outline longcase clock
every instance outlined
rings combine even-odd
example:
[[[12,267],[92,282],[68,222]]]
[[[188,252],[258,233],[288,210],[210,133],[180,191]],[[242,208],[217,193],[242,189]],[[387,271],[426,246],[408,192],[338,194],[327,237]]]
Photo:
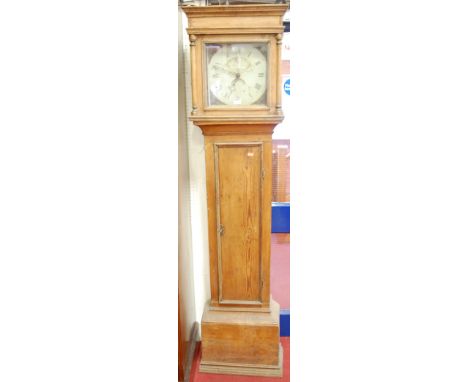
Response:
[[[280,71],[283,17],[288,5],[234,5],[230,6],[183,6],[188,19],[188,28],[191,50],[192,108],[190,119],[203,131],[205,142],[206,181],[207,192],[211,298],[207,303],[203,314],[201,326],[202,355],[200,369],[204,372],[273,376],[282,376],[282,351],[279,339],[279,306],[270,296],[270,267],[272,160],[271,138],[275,126],[283,120],[281,105]]]

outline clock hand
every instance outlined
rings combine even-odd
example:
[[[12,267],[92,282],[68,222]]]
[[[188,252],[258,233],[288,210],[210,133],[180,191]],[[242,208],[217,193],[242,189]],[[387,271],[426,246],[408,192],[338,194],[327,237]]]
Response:
[[[234,92],[235,86],[235,85],[240,78],[238,74],[236,72],[236,77],[231,83],[229,87],[230,91],[231,89],[231,94],[233,90]]]
[[[232,75],[236,76],[237,74],[236,72],[230,71],[221,66],[215,65],[212,67],[216,70],[222,71],[231,75]]]
[[[245,81],[240,78],[240,73],[235,73],[235,78],[231,83],[231,87],[235,85],[236,82],[240,80],[244,82],[245,84]]]
[[[233,92],[236,87],[237,82],[241,82],[243,83],[243,87],[244,89],[247,85],[247,83],[242,77],[241,79],[240,73],[236,73],[236,78],[232,81],[230,86],[228,87],[231,89],[231,93]]]
[[[245,67],[244,68],[241,72],[242,73],[248,72],[252,70],[253,69],[253,65],[249,62],[247,66]]]

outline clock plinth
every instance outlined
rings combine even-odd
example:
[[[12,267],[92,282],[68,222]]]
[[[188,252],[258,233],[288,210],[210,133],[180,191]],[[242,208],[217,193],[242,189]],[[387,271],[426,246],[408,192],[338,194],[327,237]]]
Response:
[[[282,376],[283,357],[279,336],[279,305],[271,299],[270,288],[271,203],[272,195],[272,134],[276,125],[282,121],[280,78],[281,48],[283,28],[282,19],[288,5],[235,5],[221,6],[182,7],[188,18],[188,32],[191,44],[192,108],[191,120],[204,133],[208,219],[211,299],[205,308],[201,324],[201,361],[200,368],[202,372],[267,376]]]
[[[270,312],[257,312],[237,310],[221,310],[211,309],[209,302],[205,308],[201,325],[202,337],[202,354],[200,366],[200,371],[211,373],[217,373],[268,376],[282,376],[283,355],[281,346],[279,342],[279,304],[272,300]]]

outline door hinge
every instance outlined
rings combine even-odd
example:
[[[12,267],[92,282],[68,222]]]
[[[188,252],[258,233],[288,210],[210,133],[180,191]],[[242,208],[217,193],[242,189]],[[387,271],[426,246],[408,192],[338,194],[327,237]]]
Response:
[[[221,223],[218,228],[218,233],[222,236],[224,233],[224,227]]]
[[[263,168],[261,174],[262,180],[264,180],[265,176],[265,171]]]

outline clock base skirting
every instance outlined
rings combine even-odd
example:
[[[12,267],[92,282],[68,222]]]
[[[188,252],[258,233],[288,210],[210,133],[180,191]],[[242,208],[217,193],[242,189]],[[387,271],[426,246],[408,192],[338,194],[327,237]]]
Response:
[[[210,373],[267,376],[282,376],[283,355],[279,337],[279,304],[271,300],[271,312],[237,311],[219,311],[209,309],[209,304],[205,307],[201,327],[201,356],[200,371]]]
[[[274,366],[268,365],[252,365],[248,364],[216,363],[205,362],[201,361],[199,371],[205,373],[225,374],[238,375],[256,376],[273,377],[283,377],[283,350],[281,344],[279,344],[279,364]]]

